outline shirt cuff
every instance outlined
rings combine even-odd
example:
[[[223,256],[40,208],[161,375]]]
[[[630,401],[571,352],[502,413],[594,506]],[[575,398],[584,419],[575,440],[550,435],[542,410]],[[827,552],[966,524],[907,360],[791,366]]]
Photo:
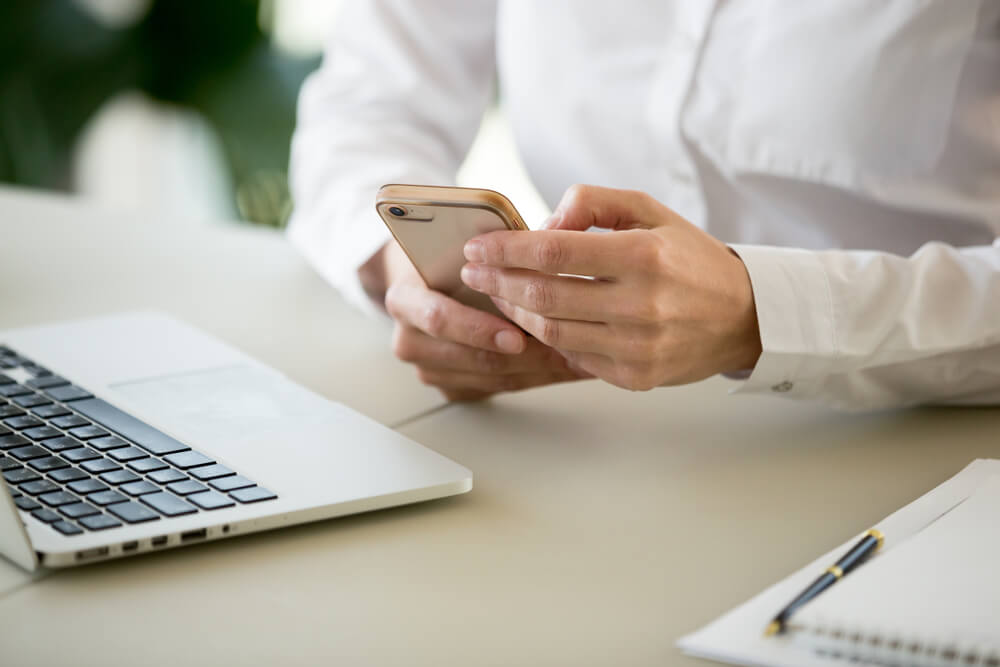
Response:
[[[833,372],[838,352],[835,315],[829,280],[818,252],[799,249],[734,244],[730,246],[744,262],[750,278],[761,337],[762,353],[754,369],[732,393],[777,393],[792,397],[808,398],[817,394],[825,376]]]
[[[356,212],[352,218],[357,222],[346,228],[339,227],[315,215],[309,216],[294,213],[287,230],[288,238],[320,275],[337,289],[352,304],[369,315],[382,314],[380,304],[376,304],[363,289],[358,272],[359,268],[391,239],[391,234],[374,211],[373,199],[369,207],[366,202],[345,208]]]

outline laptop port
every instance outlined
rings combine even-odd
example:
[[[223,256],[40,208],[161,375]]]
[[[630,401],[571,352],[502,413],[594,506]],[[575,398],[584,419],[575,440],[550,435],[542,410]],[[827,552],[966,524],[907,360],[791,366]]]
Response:
[[[182,533],[180,538],[182,543],[188,541],[200,539],[204,539],[207,535],[207,528],[197,530],[189,531]]]
[[[128,552],[135,551],[138,547],[138,541],[130,541],[122,544],[122,552]]]
[[[97,547],[85,550],[79,551],[76,554],[76,560],[81,561],[108,555],[109,551],[109,547]]]
[[[159,536],[151,539],[151,546],[156,547],[160,547],[166,545],[168,540],[168,536]]]

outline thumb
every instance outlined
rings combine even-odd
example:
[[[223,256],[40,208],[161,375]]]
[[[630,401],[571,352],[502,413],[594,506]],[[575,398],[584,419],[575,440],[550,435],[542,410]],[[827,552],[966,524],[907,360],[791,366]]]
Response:
[[[583,231],[595,227],[612,230],[647,229],[666,224],[674,213],[645,193],[633,191],[578,184],[567,189],[559,204],[542,226],[547,229]]]

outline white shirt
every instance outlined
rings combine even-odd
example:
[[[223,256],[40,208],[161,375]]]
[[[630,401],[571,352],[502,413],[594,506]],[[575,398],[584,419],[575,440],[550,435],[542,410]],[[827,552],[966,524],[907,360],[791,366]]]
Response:
[[[372,208],[376,189],[386,182],[449,184],[469,147],[499,75],[500,94],[528,172],[552,207],[574,182],[644,190],[737,250],[749,270],[759,319],[764,354],[738,391],[821,399],[843,408],[868,409],[923,402],[1000,403],[1000,2],[993,0],[838,0],[829,3],[782,0],[408,0],[356,0],[345,4],[321,68],[303,87],[290,171],[296,205],[289,236],[323,275],[361,306],[366,301],[356,271],[390,236]]]

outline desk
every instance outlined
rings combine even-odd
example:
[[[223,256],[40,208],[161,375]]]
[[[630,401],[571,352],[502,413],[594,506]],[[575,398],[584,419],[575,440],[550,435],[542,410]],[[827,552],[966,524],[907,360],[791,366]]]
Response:
[[[51,574],[0,599],[0,643],[11,664],[360,665],[699,665],[673,648],[675,639],[742,601],[944,480],[975,457],[1000,457],[996,430],[1000,409],[933,409],[855,416],[770,397],[729,396],[729,381],[717,380],[636,395],[591,381],[550,387],[504,396],[483,404],[451,406],[405,423],[403,433],[470,467],[476,475],[474,491],[463,496]],[[290,321],[276,324],[274,337],[259,356],[287,371],[291,360],[274,353],[300,326]]]

